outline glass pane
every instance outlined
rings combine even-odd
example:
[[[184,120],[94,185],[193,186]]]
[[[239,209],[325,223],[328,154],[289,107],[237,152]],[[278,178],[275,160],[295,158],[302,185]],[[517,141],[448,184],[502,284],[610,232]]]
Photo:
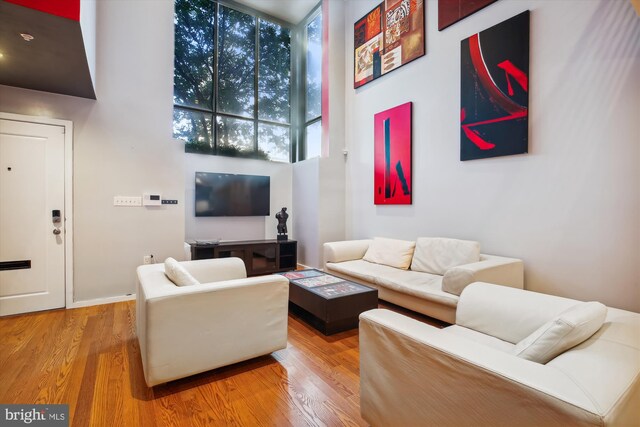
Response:
[[[290,136],[289,127],[265,124],[259,123],[258,148],[260,152],[265,153],[269,160],[275,161],[286,162],[290,162]]]
[[[258,88],[259,94],[259,118],[261,119],[284,123],[290,123],[290,102],[289,98],[290,84],[290,30],[273,23],[260,20],[260,52]]]
[[[307,85],[306,94],[306,120],[311,120],[321,115],[321,94],[322,62],[322,16],[319,15],[307,25],[307,46],[306,69],[306,81]]]
[[[218,147],[217,154],[221,155],[237,157],[253,157],[254,151],[254,126],[253,121],[217,116],[216,120],[218,143]]]
[[[255,247],[252,251],[252,268],[253,272],[264,271],[272,271],[276,269],[276,248],[274,244],[269,246],[265,246]]]
[[[255,18],[251,16],[221,5],[219,9],[218,34],[218,111],[248,117],[254,117],[255,96],[254,92],[255,60]]]
[[[174,90],[174,104],[189,106],[197,106],[205,109],[212,110],[213,82],[213,54],[214,48],[213,37],[214,4],[209,0],[176,0],[174,21],[175,31]]]
[[[208,113],[198,112],[174,107],[173,134],[174,138],[186,141],[185,152],[208,153],[213,153],[212,132],[212,115]]]
[[[306,159],[308,159],[321,156],[321,151],[322,129],[321,120],[307,126],[305,131],[306,151]]]

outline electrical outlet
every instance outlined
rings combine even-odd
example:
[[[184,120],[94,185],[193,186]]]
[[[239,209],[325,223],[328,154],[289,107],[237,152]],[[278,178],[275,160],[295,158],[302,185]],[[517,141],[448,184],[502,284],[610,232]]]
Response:
[[[151,264],[152,262],[153,256],[151,255],[147,255],[143,257],[143,264],[146,265]]]
[[[137,207],[142,206],[142,196],[114,196],[113,204],[114,206],[133,207]]]

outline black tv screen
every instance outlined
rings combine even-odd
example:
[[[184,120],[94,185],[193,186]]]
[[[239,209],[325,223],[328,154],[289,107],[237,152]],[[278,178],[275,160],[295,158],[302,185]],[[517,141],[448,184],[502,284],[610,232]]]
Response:
[[[270,176],[262,176],[218,173],[196,172],[195,181],[195,217],[222,216],[270,216]]]

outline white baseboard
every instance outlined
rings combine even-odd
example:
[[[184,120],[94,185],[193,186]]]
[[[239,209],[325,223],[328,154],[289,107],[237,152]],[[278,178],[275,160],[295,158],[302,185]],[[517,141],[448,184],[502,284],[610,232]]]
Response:
[[[99,305],[120,302],[134,300],[137,296],[134,294],[125,295],[112,297],[102,298],[90,300],[80,301],[76,301],[66,307],[68,309],[69,309]]]
[[[314,269],[314,267],[312,267],[299,263],[297,264],[298,268],[302,267],[304,269]]]

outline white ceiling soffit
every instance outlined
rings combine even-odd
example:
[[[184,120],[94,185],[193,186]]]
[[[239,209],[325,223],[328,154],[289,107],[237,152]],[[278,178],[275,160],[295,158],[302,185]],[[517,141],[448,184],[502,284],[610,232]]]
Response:
[[[235,1],[253,9],[260,11],[272,16],[293,24],[296,24],[302,21],[314,7],[318,4],[320,0],[235,0]]]

